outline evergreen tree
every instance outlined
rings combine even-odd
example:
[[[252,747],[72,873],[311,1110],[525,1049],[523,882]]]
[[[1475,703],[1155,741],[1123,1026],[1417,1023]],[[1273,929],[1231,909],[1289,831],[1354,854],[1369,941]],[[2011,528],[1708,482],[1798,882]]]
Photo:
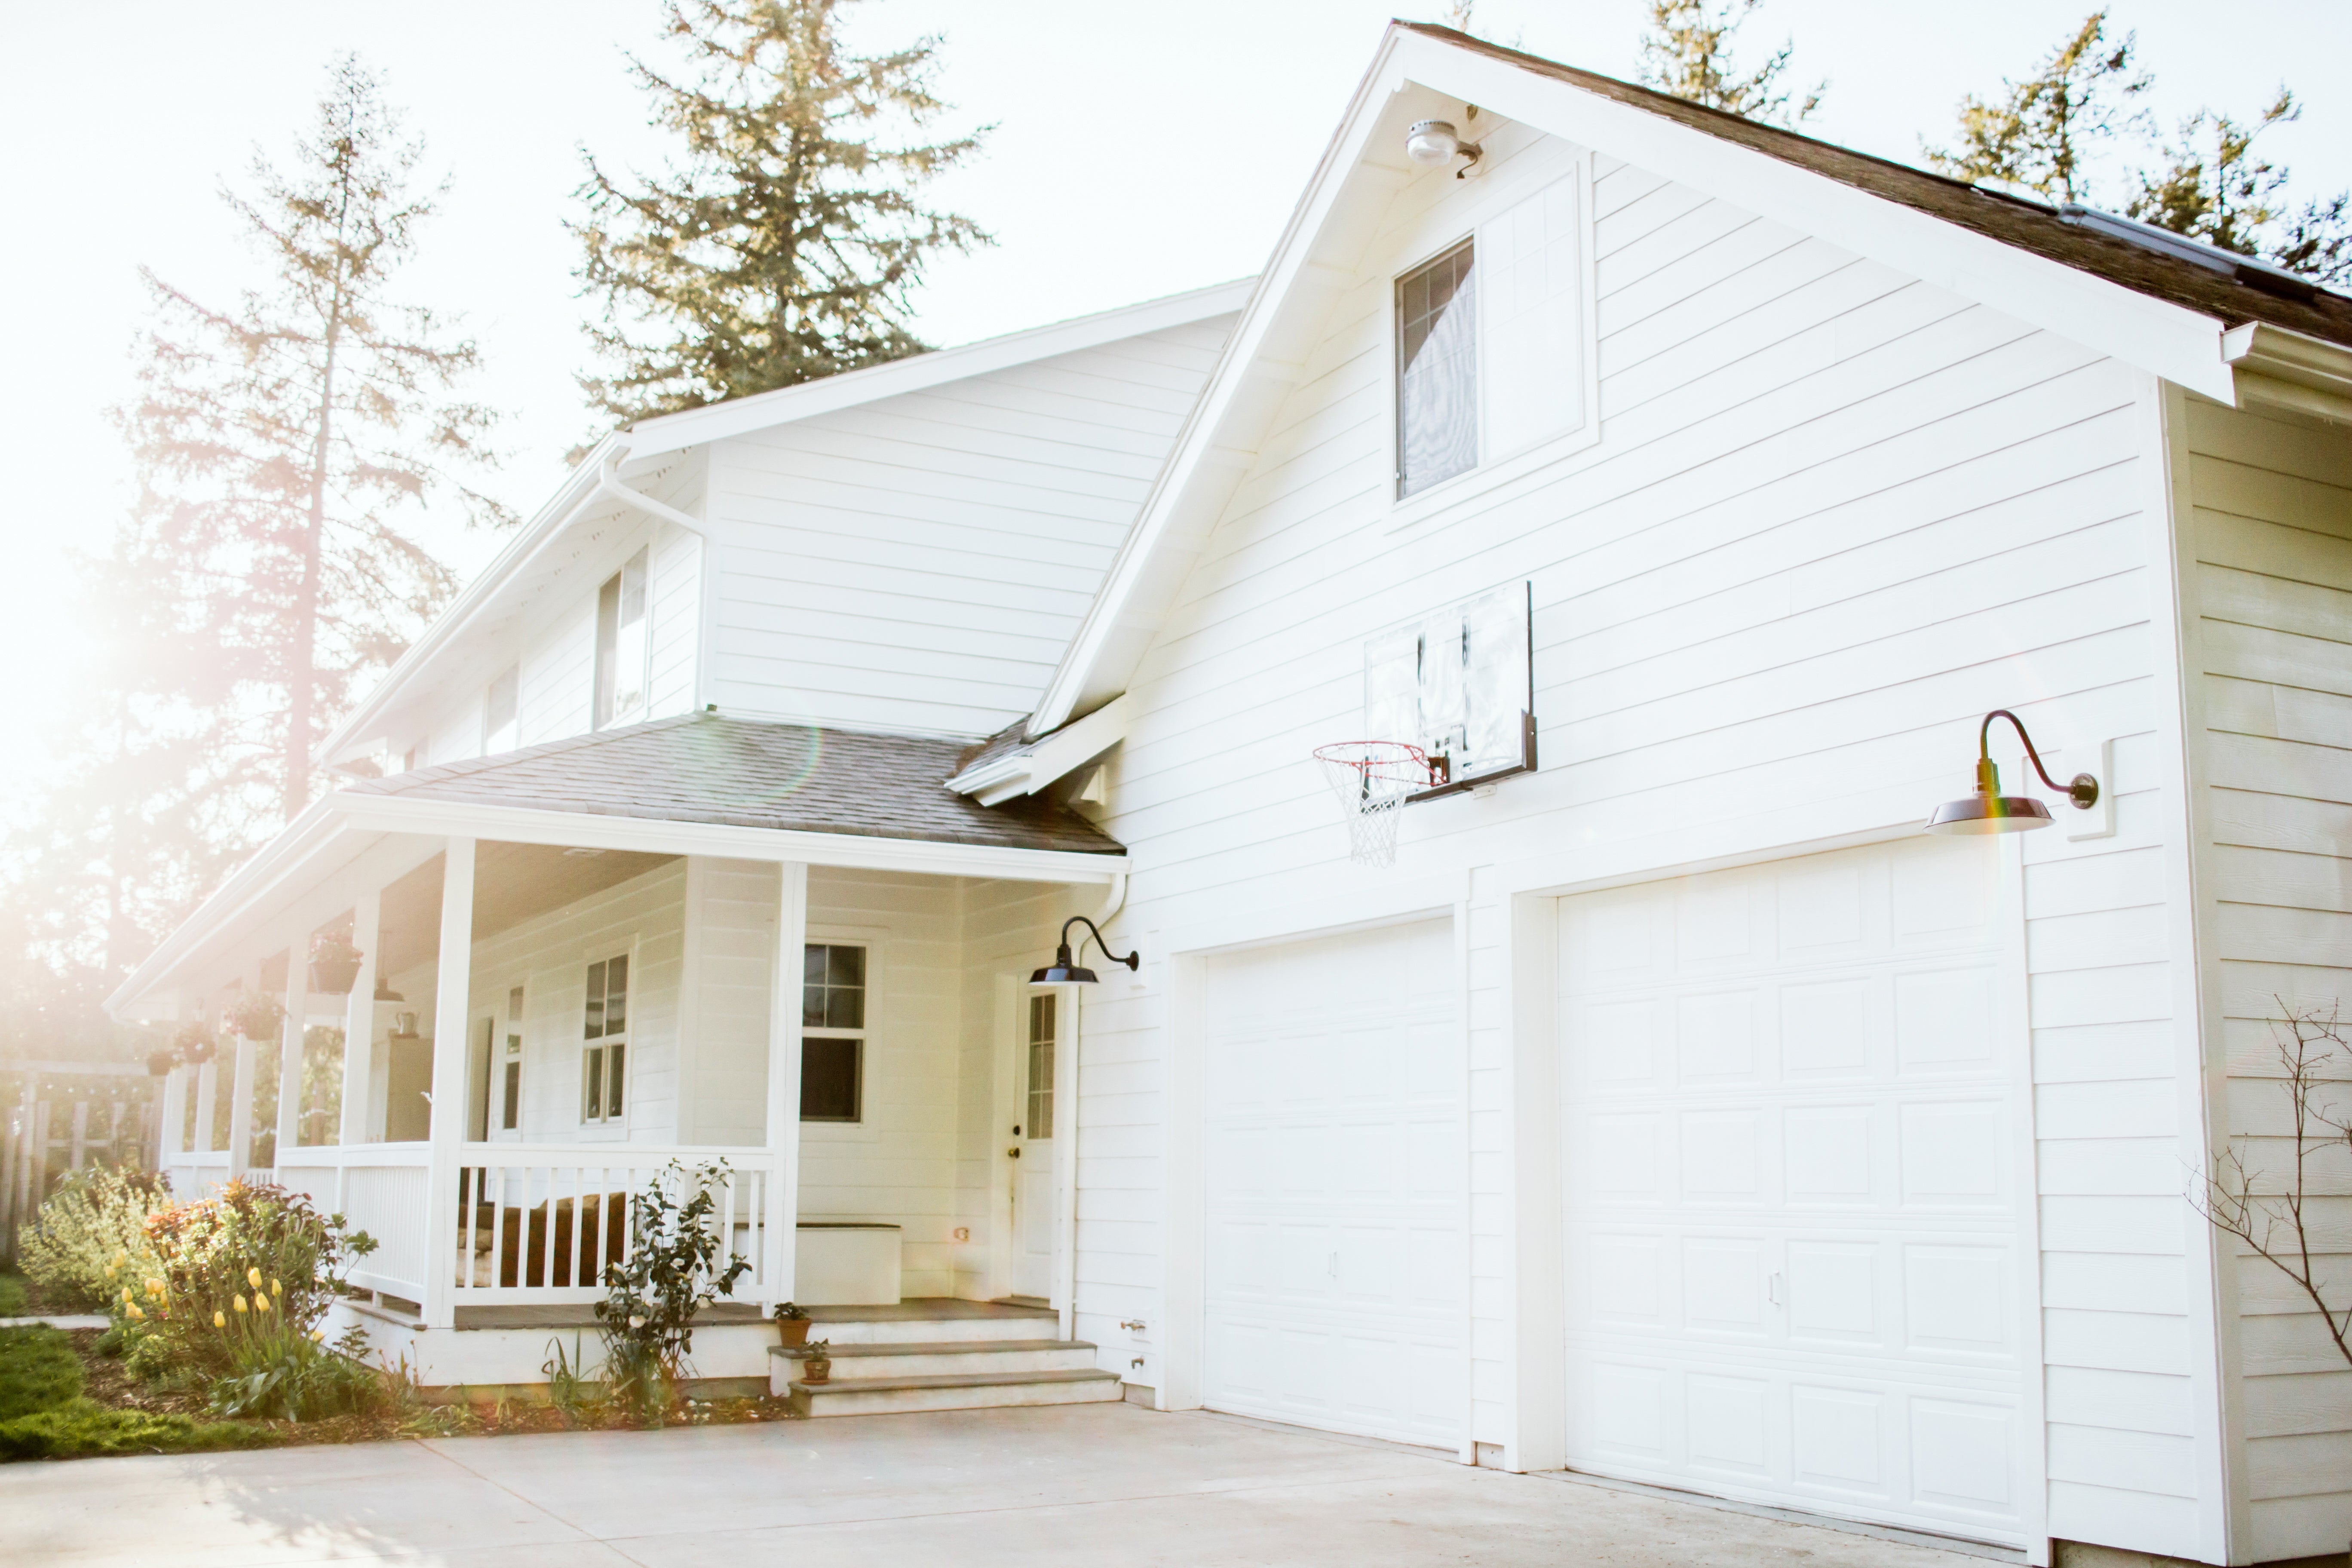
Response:
[[[938,39],[866,57],[845,50],[835,16],[849,0],[670,0],[667,33],[683,43],[698,68],[693,80],[675,80],[633,57],[632,73],[653,99],[655,121],[682,138],[685,156],[658,177],[625,184],[587,157],[586,218],[572,227],[583,245],[583,291],[602,300],[606,320],[588,333],[610,371],[581,378],[593,406],[622,422],[782,387],[902,357],[926,348],[909,329],[910,296],[934,256],[992,242],[972,220],[927,207],[920,185],[973,153],[985,131],[936,142],[913,135],[950,109],[932,93]]]
[[[121,421],[147,483],[145,547],[170,556],[200,608],[209,658],[181,675],[203,689],[187,701],[210,718],[210,741],[221,753],[249,754],[276,784],[280,812],[290,818],[314,794],[309,755],[363,677],[394,660],[455,587],[450,573],[403,526],[425,504],[446,496],[473,523],[508,523],[511,515],[461,477],[496,459],[485,444],[492,414],[451,391],[477,364],[477,350],[432,310],[393,301],[389,288],[434,205],[406,192],[422,144],[404,142],[375,76],[348,57],[338,62],[290,175],[257,156],[254,197],[223,194],[267,267],[267,281],[228,309],[215,309],[143,272],[158,310],[134,401]]]
[[[1958,142],[1950,149],[1924,148],[1928,161],[1944,173],[1967,181],[2008,185],[2063,202],[2090,203],[2090,162],[2102,144],[2145,126],[2146,115],[2137,103],[2152,87],[2152,79],[2135,65],[2136,35],[2126,34],[2118,43],[2108,38],[2106,10],[2094,12],[2047,57],[2033,76],[2004,83],[2004,95],[1997,101],[1964,98],[1958,112]]]
[[[1726,0],[1718,6],[1706,0],[1650,0],[1650,21],[1640,41],[1640,81],[1674,96],[1759,121],[1793,126],[1815,113],[1829,83],[1822,81],[1801,96],[1780,84],[1791,63],[1793,46],[1790,41],[1753,69],[1743,72],[1732,62],[1731,50],[1735,35],[1762,0]]]
[[[2291,206],[2286,190],[2291,172],[2253,153],[2252,143],[2268,128],[2300,118],[2300,108],[2284,87],[2252,125],[2203,109],[2183,121],[2161,174],[2140,174],[2139,189],[2127,208],[2128,216],[2238,254],[2255,257],[2330,285],[2352,281],[2352,193]]]

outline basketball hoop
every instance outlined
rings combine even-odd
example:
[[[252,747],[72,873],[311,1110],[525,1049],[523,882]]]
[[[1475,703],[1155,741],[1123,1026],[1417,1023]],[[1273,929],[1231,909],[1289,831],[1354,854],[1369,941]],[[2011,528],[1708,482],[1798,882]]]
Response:
[[[1409,795],[1430,787],[1435,779],[1428,755],[1422,748],[1406,742],[1372,741],[1337,743],[1317,748],[1314,754],[1326,780],[1347,811],[1353,861],[1368,867],[1388,867],[1394,862],[1400,807]]]

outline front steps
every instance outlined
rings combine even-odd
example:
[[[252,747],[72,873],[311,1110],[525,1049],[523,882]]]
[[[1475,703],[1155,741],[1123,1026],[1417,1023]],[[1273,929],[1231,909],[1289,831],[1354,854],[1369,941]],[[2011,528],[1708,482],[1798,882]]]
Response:
[[[935,1299],[873,1308],[812,1308],[810,1338],[832,1343],[832,1376],[814,1385],[799,1378],[806,1349],[782,1346],[771,1352],[770,1391],[789,1400],[796,1415],[818,1416],[1118,1401],[1123,1393],[1117,1374],[1095,1367],[1093,1344],[1039,1336],[1059,1326],[1055,1312],[1022,1304]]]

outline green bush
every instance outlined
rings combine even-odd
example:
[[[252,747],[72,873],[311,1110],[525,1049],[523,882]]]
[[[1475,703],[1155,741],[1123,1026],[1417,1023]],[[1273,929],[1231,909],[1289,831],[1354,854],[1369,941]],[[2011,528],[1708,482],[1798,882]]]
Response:
[[[266,1428],[237,1422],[199,1423],[185,1415],[105,1408],[83,1398],[0,1423],[0,1459],[62,1458],[99,1455],[171,1452],[266,1447],[275,1439]]]
[[[206,1390],[216,1411],[305,1420],[366,1406],[381,1381],[356,1358],[357,1343],[330,1349],[321,1325],[351,1259],[373,1248],[372,1238],[347,1231],[341,1215],[321,1215],[304,1195],[268,1184],[231,1182],[206,1199],[151,1215],[146,1228],[158,1272],[144,1282],[140,1299],[121,1305],[127,1361],[134,1371],[152,1380],[193,1385]]]
[[[150,1215],[169,1204],[168,1186],[160,1177],[128,1167],[94,1167],[68,1174],[30,1223],[18,1229],[19,1266],[56,1308],[89,1310],[121,1303],[121,1291],[152,1273],[152,1252],[144,1226]]]
[[[84,1377],[82,1365],[66,1333],[42,1324],[0,1329],[0,1421],[12,1420],[70,1403],[81,1395]]]
[[[751,1266],[744,1258],[726,1258],[724,1239],[711,1221],[730,1171],[723,1161],[688,1172],[674,1160],[629,1202],[630,1246],[625,1261],[604,1266],[605,1300],[593,1306],[604,1341],[606,1375],[614,1395],[648,1422],[658,1423],[680,1379],[688,1373],[693,1317],[720,1296],[730,1295],[733,1284]]]

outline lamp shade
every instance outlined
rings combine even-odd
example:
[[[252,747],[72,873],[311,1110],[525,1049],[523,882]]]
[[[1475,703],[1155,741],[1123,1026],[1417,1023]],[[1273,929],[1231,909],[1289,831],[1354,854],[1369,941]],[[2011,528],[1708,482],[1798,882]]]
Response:
[[[2024,831],[2049,826],[2053,819],[2043,803],[2035,797],[1974,795],[1938,805],[1926,825],[1926,831],[1949,835],[1984,835]]]
[[[1059,943],[1054,963],[1033,972],[1030,981],[1031,985],[1052,985],[1097,983],[1097,977],[1093,970],[1076,965],[1069,943]]]

